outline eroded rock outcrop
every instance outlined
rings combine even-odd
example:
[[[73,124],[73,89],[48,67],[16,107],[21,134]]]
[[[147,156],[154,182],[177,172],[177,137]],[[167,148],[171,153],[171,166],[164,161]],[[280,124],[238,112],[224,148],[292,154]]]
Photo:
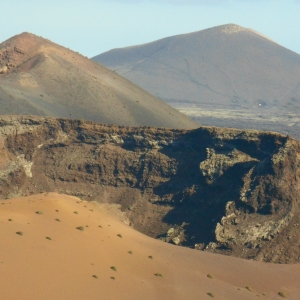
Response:
[[[193,130],[170,130],[162,128],[141,127],[137,128],[98,124],[90,122],[49,118],[25,118],[3,117],[0,121],[0,142],[1,146],[0,175],[0,197],[4,198],[46,191],[54,191],[75,195],[85,199],[119,205],[131,225],[141,232],[177,245],[182,245],[202,250],[260,260],[284,263],[300,261],[299,169],[300,147],[299,142],[287,136],[274,133],[203,127]]]

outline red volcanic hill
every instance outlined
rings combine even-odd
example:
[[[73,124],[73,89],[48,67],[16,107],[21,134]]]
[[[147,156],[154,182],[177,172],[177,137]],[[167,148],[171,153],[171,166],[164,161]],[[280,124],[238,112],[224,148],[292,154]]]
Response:
[[[28,33],[22,33],[0,44],[0,114],[31,115],[39,115],[74,118],[121,125],[141,126],[145,125],[161,127],[182,128],[192,128],[197,127],[196,123],[150,94],[115,73],[79,54],[38,36]]]

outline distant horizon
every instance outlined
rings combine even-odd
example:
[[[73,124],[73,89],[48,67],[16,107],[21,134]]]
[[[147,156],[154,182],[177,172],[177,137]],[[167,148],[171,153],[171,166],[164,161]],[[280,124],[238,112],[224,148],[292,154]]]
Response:
[[[263,0],[259,1],[239,0],[191,0],[187,1],[175,0],[96,0],[74,1],[68,0],[62,1],[52,0],[51,5],[45,1],[40,1],[38,5],[32,0],[24,2],[20,0],[13,0],[5,4],[5,12],[0,20],[1,27],[6,29],[0,33],[0,42],[4,41],[23,32],[29,32],[43,37],[63,46],[71,49],[88,57],[92,57],[115,48],[122,48],[147,43],[171,36],[195,32],[226,24],[236,24],[246,28],[250,28],[266,36],[287,49],[300,54],[300,42],[299,35],[300,24],[298,14],[300,7],[300,0]]]

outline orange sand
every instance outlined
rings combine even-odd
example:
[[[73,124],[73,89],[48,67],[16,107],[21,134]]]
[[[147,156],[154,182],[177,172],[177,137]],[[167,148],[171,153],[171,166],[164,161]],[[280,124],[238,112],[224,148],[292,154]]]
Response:
[[[50,193],[0,201],[0,299],[40,299],[157,299],[213,299],[207,293],[212,292],[215,299],[283,299],[277,292],[284,292],[288,299],[300,300],[300,265],[277,265],[245,260],[212,254],[175,246],[147,237],[124,224],[111,215],[102,207],[95,203],[83,202],[78,198],[54,193]],[[84,231],[75,228],[83,225]],[[213,279],[207,278],[208,273],[212,275]],[[24,235],[16,234],[20,230]],[[116,271],[112,270],[112,266],[116,266]],[[155,276],[159,272],[163,277]],[[251,291],[247,290],[246,286],[250,287]],[[43,214],[36,214],[39,210]]]

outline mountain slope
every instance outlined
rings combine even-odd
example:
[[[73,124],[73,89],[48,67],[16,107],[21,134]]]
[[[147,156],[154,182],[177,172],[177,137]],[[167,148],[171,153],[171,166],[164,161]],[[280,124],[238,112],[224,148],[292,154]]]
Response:
[[[138,126],[144,125],[161,126],[175,128],[193,128],[197,126],[193,121],[122,77],[79,54],[29,33],[22,33],[0,44],[0,114],[37,115],[76,118],[114,124]]]
[[[146,44],[120,49],[115,49],[94,57],[93,59],[112,69],[148,91],[174,105],[180,103],[205,105],[221,108],[277,108],[278,110],[293,111],[300,108],[300,55],[293,52],[279,45],[253,30],[232,24],[228,24],[196,32],[166,38]]]

